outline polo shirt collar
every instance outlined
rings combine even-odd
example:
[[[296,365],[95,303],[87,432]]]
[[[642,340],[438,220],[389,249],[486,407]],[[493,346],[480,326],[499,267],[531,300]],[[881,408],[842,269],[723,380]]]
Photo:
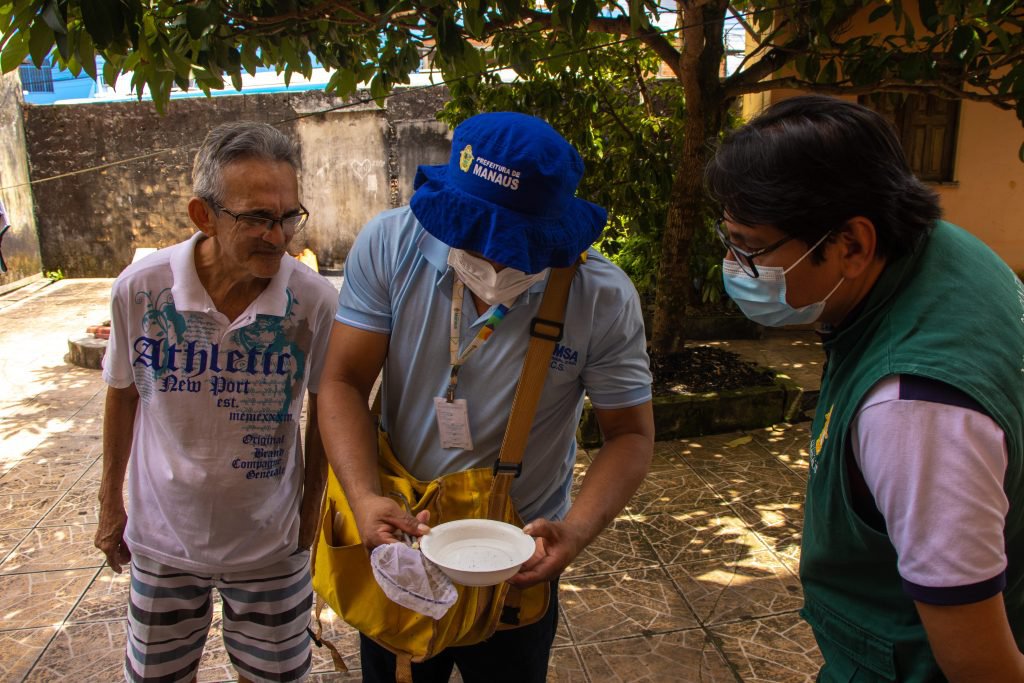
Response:
[[[195,251],[200,241],[207,238],[202,232],[197,231],[189,240],[176,246],[169,260],[173,283],[171,292],[176,308],[180,311],[195,311],[211,313],[215,310],[212,300],[199,278],[195,260]],[[280,268],[264,290],[250,306],[250,310],[253,315],[268,315],[282,317],[286,316],[289,297],[287,287],[291,274],[298,262],[286,255],[282,257]]]

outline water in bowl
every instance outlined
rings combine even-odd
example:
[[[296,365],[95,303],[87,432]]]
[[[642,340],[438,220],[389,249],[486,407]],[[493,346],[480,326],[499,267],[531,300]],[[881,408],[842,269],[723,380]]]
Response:
[[[493,545],[482,542],[478,539],[454,541],[445,547],[444,552],[445,557],[444,562],[449,566],[465,571],[481,571],[479,572],[502,570],[514,565],[516,561],[506,549],[497,545]]]

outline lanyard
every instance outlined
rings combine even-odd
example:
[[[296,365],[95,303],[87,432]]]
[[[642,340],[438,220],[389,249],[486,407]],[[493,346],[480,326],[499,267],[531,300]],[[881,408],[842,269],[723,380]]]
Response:
[[[484,325],[474,338],[460,354],[462,312],[465,288],[463,282],[455,275],[453,282],[449,346],[451,367],[450,382],[445,395],[449,403],[453,401],[458,378],[458,374],[461,368],[472,354],[484,344],[504,318],[509,308],[503,304],[496,306]]]

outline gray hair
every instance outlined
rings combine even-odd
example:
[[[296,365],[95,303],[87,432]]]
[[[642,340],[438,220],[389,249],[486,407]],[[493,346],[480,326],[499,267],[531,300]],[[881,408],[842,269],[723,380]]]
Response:
[[[193,195],[205,200],[222,201],[223,185],[222,169],[234,161],[253,158],[271,161],[284,161],[297,170],[299,158],[298,148],[288,137],[269,124],[247,121],[240,121],[220,125],[211,130],[205,138],[195,158],[192,171]]]

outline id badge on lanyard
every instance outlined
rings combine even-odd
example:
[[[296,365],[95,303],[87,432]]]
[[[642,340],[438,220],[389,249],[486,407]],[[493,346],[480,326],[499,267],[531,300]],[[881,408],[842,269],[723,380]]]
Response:
[[[450,402],[444,397],[435,397],[434,402],[439,433],[441,447],[445,449],[454,449],[473,450],[473,446],[468,417],[468,407],[465,399],[455,399]]]
[[[434,402],[441,447],[447,449],[459,448],[465,450],[473,450],[473,445],[469,422],[467,400],[455,398],[459,371],[470,356],[484,344],[509,310],[507,306],[500,304],[496,307],[482,328],[460,355],[462,311],[465,287],[456,275],[453,284],[449,345],[451,365],[450,379],[445,396],[434,398]]]

